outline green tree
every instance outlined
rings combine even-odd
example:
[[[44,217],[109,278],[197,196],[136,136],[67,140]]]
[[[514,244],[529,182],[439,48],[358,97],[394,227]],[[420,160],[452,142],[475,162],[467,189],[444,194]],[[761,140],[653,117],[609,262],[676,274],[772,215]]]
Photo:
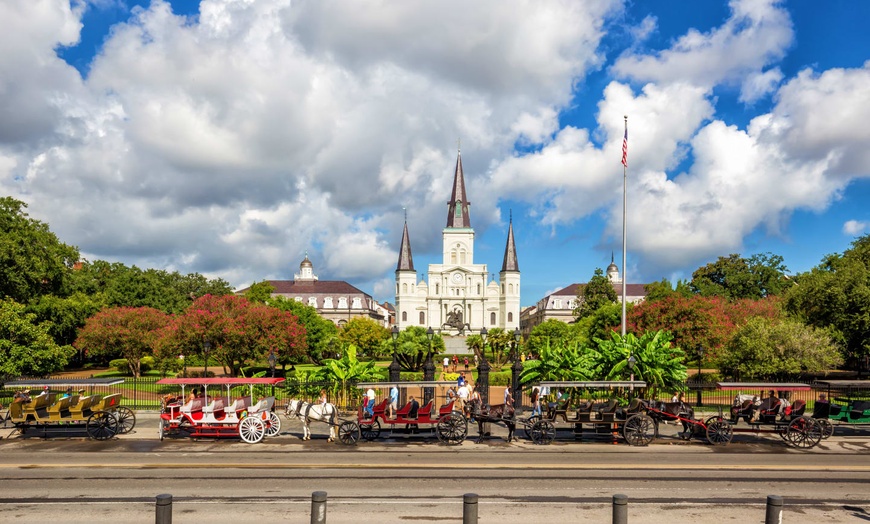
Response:
[[[685,355],[681,348],[671,346],[672,335],[663,331],[645,332],[640,338],[629,332],[624,338],[618,333],[612,333],[610,340],[596,339],[599,358],[596,364],[603,374],[605,380],[628,380],[633,373],[635,380],[646,381],[649,395],[653,399],[662,391],[675,391],[684,388],[687,377],[686,367],[684,363]],[[631,356],[636,360],[633,368],[629,365]]]
[[[266,303],[270,301],[271,296],[274,291],[274,287],[267,281],[263,281],[252,284],[245,292],[244,295],[249,301],[254,302]],[[283,299],[285,297],[278,297]]]
[[[846,363],[853,369],[857,369],[864,357],[870,355],[870,235],[865,235],[853,241],[852,247],[841,254],[828,255],[821,264],[810,271],[795,276],[796,285],[792,286],[786,294],[786,310],[804,323],[817,328],[829,328],[834,339],[841,344]]]
[[[105,307],[104,296],[100,295],[88,295],[78,292],[68,297],[61,297],[53,295],[43,295],[27,306],[27,311],[35,314],[37,323],[47,322],[48,331],[59,345],[72,345],[78,336],[78,332],[85,324],[87,319]]]
[[[340,359],[326,359],[322,368],[314,374],[313,379],[332,383],[332,394],[339,399],[339,404],[346,404],[347,399],[356,397],[356,388],[354,387],[357,382],[374,380],[380,377],[375,361],[360,362],[357,357],[357,349],[353,344],[342,347]]]
[[[15,376],[42,376],[59,371],[65,367],[75,351],[70,345],[61,346],[55,343],[48,331],[49,326],[45,323],[37,324],[35,314],[25,312],[25,306],[7,298],[0,300],[0,375]]]
[[[651,302],[675,296],[680,296],[686,298],[690,297],[694,294],[689,283],[683,280],[678,280],[675,287],[666,279],[660,280],[662,281],[644,285],[644,289],[646,293],[645,302]]]
[[[336,352],[335,348],[337,341],[338,329],[333,322],[320,316],[315,308],[301,302],[280,296],[267,299],[266,303],[283,311],[288,311],[295,315],[305,328],[308,350],[305,356],[294,357],[292,363],[302,362],[305,358],[316,364],[320,365],[328,358],[334,357]]]
[[[786,380],[807,372],[821,372],[831,369],[843,362],[837,346],[824,330],[813,328],[793,320],[776,321],[763,318],[752,318],[742,327],[728,344],[724,353],[719,359],[719,365],[723,372],[733,375],[742,380]]]
[[[346,346],[353,345],[361,355],[372,357],[376,357],[381,355],[380,350],[384,341],[389,339],[391,335],[388,329],[378,322],[370,318],[360,317],[350,319],[339,331],[338,336],[341,343]]]
[[[600,370],[597,363],[601,358],[596,350],[571,343],[567,344],[563,341],[547,341],[541,348],[536,359],[526,361],[520,377],[521,384],[525,385],[545,381],[572,381],[595,380],[598,376]]]
[[[514,337],[513,332],[509,332],[502,328],[494,328],[488,331],[485,345],[488,349],[486,357],[493,369],[498,370],[510,362],[511,353],[511,349],[514,343]]]
[[[749,259],[733,253],[727,257],[720,257],[717,261],[695,270],[690,286],[695,292],[703,296],[719,296],[729,299],[757,299],[781,294],[791,285],[786,277],[787,269],[781,256],[770,253],[752,255]]]
[[[80,256],[76,248],[62,243],[49,229],[47,224],[31,218],[25,211],[27,204],[9,197],[0,197],[0,299],[8,297],[20,303],[25,304],[42,295],[58,293],[62,290],[70,269]]]
[[[170,321],[169,315],[153,308],[143,307],[139,308],[119,307],[104,310],[89,318],[79,333],[74,345],[81,351],[86,351],[91,355],[108,359],[117,358],[124,358],[133,377],[139,377],[141,373],[141,360],[154,352],[162,331]]]
[[[570,345],[577,337],[577,332],[576,325],[570,324],[554,319],[549,319],[531,329],[528,339],[525,344],[524,350],[538,354],[548,343],[554,347],[561,347]]]
[[[590,315],[601,306],[617,302],[619,298],[610,281],[604,274],[601,268],[596,268],[593,276],[588,283],[582,286],[578,290],[577,301],[579,305],[573,312],[576,318],[580,319]]]
[[[398,362],[403,370],[410,371],[420,371],[427,358],[431,358],[436,354],[443,352],[445,347],[443,339],[440,334],[434,334],[431,343],[428,338],[427,330],[420,326],[410,326],[400,332],[395,342],[390,338],[381,343],[380,353],[384,355],[392,355],[395,347]]]

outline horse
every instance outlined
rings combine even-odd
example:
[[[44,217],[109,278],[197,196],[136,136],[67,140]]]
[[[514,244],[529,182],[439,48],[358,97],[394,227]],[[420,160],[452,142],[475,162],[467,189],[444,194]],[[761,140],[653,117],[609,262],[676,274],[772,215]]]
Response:
[[[302,440],[311,440],[311,434],[309,426],[309,421],[321,421],[328,424],[330,432],[327,442],[333,442],[335,438],[336,419],[338,412],[334,405],[329,403],[325,404],[314,404],[299,400],[290,400],[285,411],[285,416],[289,419],[297,418],[303,423],[303,433]]]
[[[478,422],[478,439],[475,443],[481,443],[485,435],[483,424],[487,422],[500,424],[504,424],[508,430],[508,434],[507,441],[511,443],[516,426],[514,417],[515,413],[514,407],[509,404],[492,405],[484,406],[479,398],[475,398],[465,403],[465,414]]]
[[[650,401],[644,403],[647,404],[648,413],[653,419],[658,421],[665,420],[681,420],[683,428],[683,436],[691,438],[692,434],[690,427],[694,429],[700,427],[685,420],[694,420],[694,411],[691,406],[683,402],[670,402]]]

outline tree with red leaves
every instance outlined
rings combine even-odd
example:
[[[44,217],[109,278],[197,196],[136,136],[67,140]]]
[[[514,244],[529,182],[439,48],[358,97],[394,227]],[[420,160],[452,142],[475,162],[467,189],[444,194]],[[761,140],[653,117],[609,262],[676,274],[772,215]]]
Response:
[[[195,300],[183,314],[177,316],[164,332],[159,353],[163,359],[177,354],[206,356],[206,345],[210,346],[207,358],[216,360],[234,376],[238,375],[243,365],[248,361],[266,358],[273,351],[277,359],[283,360],[292,355],[304,354],[307,349],[305,329],[293,314],[264,304],[252,303],[243,297],[234,295],[215,296],[206,295]]]
[[[86,351],[92,356],[111,358],[123,358],[127,360],[128,368],[134,377],[140,376],[141,371],[140,360],[151,353],[157,345],[163,329],[170,321],[170,316],[156,309],[148,307],[116,307],[101,311],[87,319],[84,327],[80,330],[74,346],[81,351]]]

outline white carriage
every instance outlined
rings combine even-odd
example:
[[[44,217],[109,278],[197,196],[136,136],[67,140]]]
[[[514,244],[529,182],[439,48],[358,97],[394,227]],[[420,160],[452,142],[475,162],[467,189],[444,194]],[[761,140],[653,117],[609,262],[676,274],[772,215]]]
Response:
[[[167,378],[157,381],[158,385],[177,385],[181,387],[181,396],[165,400],[159,427],[159,436],[161,440],[168,436],[184,436],[192,438],[210,438],[237,437],[248,443],[260,442],[264,437],[277,435],[281,428],[280,418],[273,410],[275,399],[273,395],[265,396],[253,403],[255,386],[274,386],[283,382],[285,378]],[[185,394],[188,387],[202,389],[194,399]]]

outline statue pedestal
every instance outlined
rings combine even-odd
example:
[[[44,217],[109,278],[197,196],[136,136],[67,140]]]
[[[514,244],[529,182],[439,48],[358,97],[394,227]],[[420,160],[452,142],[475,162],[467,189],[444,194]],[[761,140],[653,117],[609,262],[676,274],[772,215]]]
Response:
[[[466,336],[452,335],[442,333],[442,338],[445,344],[445,354],[473,355],[473,351],[466,347]]]

